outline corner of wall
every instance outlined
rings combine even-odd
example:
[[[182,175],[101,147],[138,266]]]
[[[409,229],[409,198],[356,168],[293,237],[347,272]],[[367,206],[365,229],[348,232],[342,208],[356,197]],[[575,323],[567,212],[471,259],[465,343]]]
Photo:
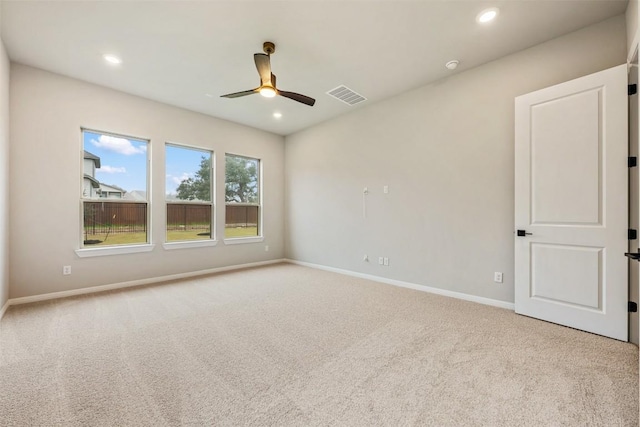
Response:
[[[10,64],[8,55],[4,47],[3,41],[0,35],[0,319],[6,309],[9,292],[9,239],[8,235],[9,229],[9,118],[9,82]]]
[[[638,25],[640,13],[638,5],[638,0],[629,0],[629,2],[625,14],[627,37],[627,57],[628,61],[631,60],[637,48],[639,40]]]

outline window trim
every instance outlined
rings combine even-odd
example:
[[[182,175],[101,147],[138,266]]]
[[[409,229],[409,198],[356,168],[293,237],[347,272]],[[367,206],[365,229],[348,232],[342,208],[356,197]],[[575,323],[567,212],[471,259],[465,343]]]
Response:
[[[233,245],[240,244],[257,243],[265,241],[263,236],[246,236],[248,237],[243,237],[225,238],[223,241],[225,245]]]
[[[166,195],[167,195],[166,180],[164,181],[163,190],[165,204],[164,208],[165,216],[163,249],[170,250],[188,248],[205,247],[216,246],[217,244],[216,197],[216,153],[213,149],[173,142],[169,141],[165,141],[164,160],[164,171],[166,177],[167,161],[167,146],[172,146],[178,148],[187,149],[209,153],[211,158],[210,165],[210,201],[208,202],[211,206],[210,231],[210,239],[167,241],[167,222],[168,218],[167,214],[168,204],[207,204],[207,201],[195,200],[167,200]]]
[[[79,247],[75,251],[79,257],[91,257],[98,256],[145,252],[152,251],[155,246],[153,242],[152,227],[152,184],[151,180],[152,172],[152,149],[151,138],[134,136],[125,134],[99,130],[92,128],[80,126],[80,148],[79,152],[80,162],[80,172],[81,178],[79,181],[80,187],[79,220]],[[146,219],[146,242],[117,245],[111,245],[91,247],[84,246],[84,203],[89,202],[122,203],[121,199],[95,198],[84,198],[84,153],[85,149],[84,142],[84,136],[85,132],[93,133],[127,139],[131,139],[144,142],[146,143],[146,200],[132,201],[132,203],[145,203],[147,212]]]
[[[262,242],[264,240],[264,236],[263,199],[263,161],[261,158],[227,152],[225,152],[225,179],[224,183],[225,193],[225,216],[223,238],[224,245],[232,245],[237,244]],[[258,193],[258,203],[231,203],[231,205],[238,206],[258,206],[258,236],[234,237],[224,237],[226,232],[226,207],[228,204],[226,201],[226,155],[242,158],[249,160],[254,160],[258,162],[258,171],[257,175],[258,181],[257,185]]]
[[[155,245],[148,243],[143,243],[139,244],[117,245],[110,246],[76,249],[75,252],[77,256],[81,258],[90,257],[103,256],[127,254],[137,253],[150,252],[154,249]]]
[[[215,239],[203,239],[201,240],[180,241],[166,242],[163,243],[163,248],[166,250],[171,250],[191,248],[214,247],[219,242]]]

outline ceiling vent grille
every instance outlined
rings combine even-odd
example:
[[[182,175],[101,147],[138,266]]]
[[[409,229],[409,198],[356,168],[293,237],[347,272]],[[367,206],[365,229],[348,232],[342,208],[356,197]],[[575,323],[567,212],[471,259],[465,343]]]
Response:
[[[367,100],[368,99],[343,85],[341,85],[327,92],[327,94],[351,106],[352,106]]]

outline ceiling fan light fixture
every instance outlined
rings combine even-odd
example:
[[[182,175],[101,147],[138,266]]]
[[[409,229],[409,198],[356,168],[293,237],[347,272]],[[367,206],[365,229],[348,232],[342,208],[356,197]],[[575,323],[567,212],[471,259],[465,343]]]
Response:
[[[259,92],[262,96],[267,98],[271,98],[276,96],[276,92],[274,88],[266,86],[265,87],[261,87],[259,90]]]

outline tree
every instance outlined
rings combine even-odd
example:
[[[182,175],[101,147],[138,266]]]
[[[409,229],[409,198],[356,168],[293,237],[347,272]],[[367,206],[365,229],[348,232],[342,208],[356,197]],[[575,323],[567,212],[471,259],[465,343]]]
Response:
[[[211,157],[202,156],[200,164],[200,169],[195,173],[195,177],[186,179],[181,182],[177,188],[177,198],[183,200],[194,200],[211,201]]]
[[[258,169],[256,160],[235,156],[231,156],[227,155],[225,162],[226,171],[225,194],[225,201],[239,203],[258,203],[258,191],[257,187],[258,181]]]

